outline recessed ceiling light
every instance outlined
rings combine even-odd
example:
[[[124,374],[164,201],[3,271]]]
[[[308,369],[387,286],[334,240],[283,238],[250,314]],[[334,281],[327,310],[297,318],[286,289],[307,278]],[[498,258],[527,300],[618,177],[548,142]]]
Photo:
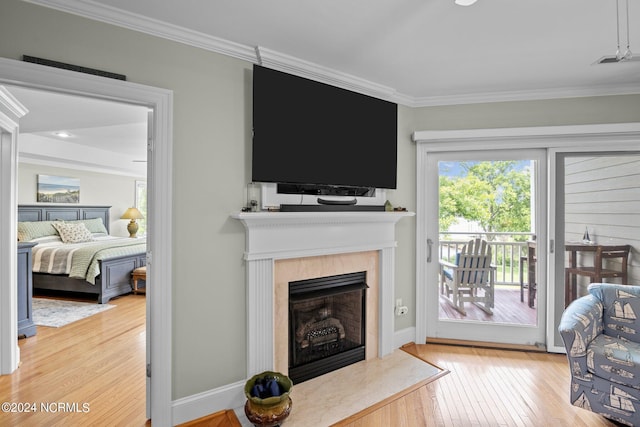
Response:
[[[477,0],[454,0],[454,2],[456,5],[465,6],[469,6],[474,4]]]
[[[68,133],[70,132],[62,131],[57,131],[53,133],[56,136],[62,138],[68,138],[72,137],[72,134]]]

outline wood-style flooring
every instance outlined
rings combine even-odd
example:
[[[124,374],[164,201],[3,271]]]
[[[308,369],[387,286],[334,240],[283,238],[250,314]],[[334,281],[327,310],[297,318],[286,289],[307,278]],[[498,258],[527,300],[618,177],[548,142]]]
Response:
[[[340,425],[342,427],[381,427],[385,426],[404,427],[445,426],[461,427],[474,426],[568,426],[616,426],[603,417],[568,404],[569,388],[569,371],[565,355],[543,353],[429,344],[423,344],[407,349],[438,366],[450,370],[449,374],[365,416]]]
[[[528,297],[527,290],[524,291],[524,302],[520,302],[520,290],[518,286],[501,286],[495,286],[493,315],[488,314],[473,304],[468,302],[465,305],[466,316],[455,310],[451,304],[447,302],[444,298],[440,297],[439,312],[440,319],[459,319],[503,323],[526,325],[536,325],[537,310],[528,306]]]
[[[128,295],[111,301],[117,307],[59,329],[39,327],[36,336],[19,340],[23,364],[13,375],[0,376],[0,399],[4,402],[19,402],[79,404],[80,412],[30,413],[0,413],[0,426],[140,426],[149,425],[145,416],[145,312],[144,295]],[[569,371],[565,355],[433,344],[421,344],[405,347],[420,357],[452,372],[367,414],[356,414],[338,425],[346,427],[499,426],[615,426],[596,414],[571,406],[568,402],[569,388]],[[189,423],[190,427],[235,425],[233,412],[224,412]],[[89,411],[82,412],[82,403],[89,403]]]
[[[447,345],[424,344],[418,345],[406,345],[404,349],[440,367],[450,370],[449,374],[373,411],[366,410],[336,424],[335,427],[463,427],[476,426],[489,427],[500,426],[547,427],[613,427],[617,425],[602,417],[569,404],[569,372],[565,355]],[[210,427],[219,425],[240,426],[235,419],[228,424],[213,424],[227,413],[219,413],[188,424],[189,427]]]
[[[13,374],[0,376],[0,400],[4,402],[36,404],[27,409],[36,409],[32,412],[12,413],[0,412],[0,426],[36,427],[47,426],[144,426],[146,422],[145,407],[145,295],[128,295],[110,300],[114,308],[59,328],[37,326],[37,335],[19,340],[21,355],[21,365]]]

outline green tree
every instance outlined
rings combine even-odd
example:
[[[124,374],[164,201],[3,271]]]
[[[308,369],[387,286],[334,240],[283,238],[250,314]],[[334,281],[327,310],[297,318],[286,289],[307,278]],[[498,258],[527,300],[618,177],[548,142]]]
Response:
[[[530,172],[529,168],[517,170],[515,161],[489,161],[473,163],[460,163],[460,167],[467,173],[462,176],[440,176],[440,230],[444,232],[459,218],[477,222],[485,232],[523,232],[530,231],[531,215]]]

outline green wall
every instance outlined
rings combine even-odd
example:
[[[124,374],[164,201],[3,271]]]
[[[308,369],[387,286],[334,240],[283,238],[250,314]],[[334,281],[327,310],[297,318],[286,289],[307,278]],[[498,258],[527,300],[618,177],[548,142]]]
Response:
[[[174,167],[173,328],[173,398],[178,399],[245,379],[245,304],[244,231],[241,225],[228,216],[243,206],[245,186],[250,177],[251,107],[251,63],[16,0],[3,0],[0,16],[0,56],[18,60],[28,55],[125,74],[129,81],[168,89],[174,92]],[[410,138],[414,130],[475,128],[639,121],[640,96],[485,104],[465,106],[418,108],[399,107],[399,152],[398,189],[387,194],[391,203],[415,211],[415,147]],[[396,320],[396,331],[414,326],[415,274],[415,218],[407,218],[398,223],[398,247],[396,253],[396,296],[411,308],[408,316]]]
[[[174,91],[173,214],[174,243],[173,252],[173,398],[177,399],[245,379],[245,272],[242,256],[244,249],[244,231],[240,223],[229,218],[230,213],[240,210],[244,202],[244,188],[249,176],[247,165],[249,160],[251,95],[250,63],[16,0],[3,0],[0,10],[0,56],[18,60],[28,55],[125,74],[129,81],[168,89]]]

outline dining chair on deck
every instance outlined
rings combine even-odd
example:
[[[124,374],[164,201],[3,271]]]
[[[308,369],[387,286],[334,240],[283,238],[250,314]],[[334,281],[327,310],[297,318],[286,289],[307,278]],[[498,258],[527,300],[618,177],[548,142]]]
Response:
[[[537,289],[537,286],[535,274],[537,258],[536,255],[536,245],[535,241],[529,241],[527,247],[527,254],[520,257],[519,270],[519,277],[521,302],[524,302],[524,289],[528,289],[528,305],[530,308],[534,308]],[[524,264],[527,263],[527,282],[524,281]]]
[[[456,256],[456,263],[445,260],[440,260],[440,293],[456,310],[465,316],[464,302],[471,302],[487,313],[493,314],[492,310],[494,306],[495,266],[491,265],[491,249],[488,243],[482,239],[475,239],[468,242]]]
[[[631,249],[631,245],[611,245],[589,244],[575,244],[567,243],[565,248],[569,253],[569,266],[565,268],[565,306],[578,297],[577,280],[577,276],[584,276],[589,278],[590,283],[601,283],[606,279],[619,278],[623,285],[628,285],[628,260]],[[593,266],[578,265],[577,260],[577,252],[593,253]]]

